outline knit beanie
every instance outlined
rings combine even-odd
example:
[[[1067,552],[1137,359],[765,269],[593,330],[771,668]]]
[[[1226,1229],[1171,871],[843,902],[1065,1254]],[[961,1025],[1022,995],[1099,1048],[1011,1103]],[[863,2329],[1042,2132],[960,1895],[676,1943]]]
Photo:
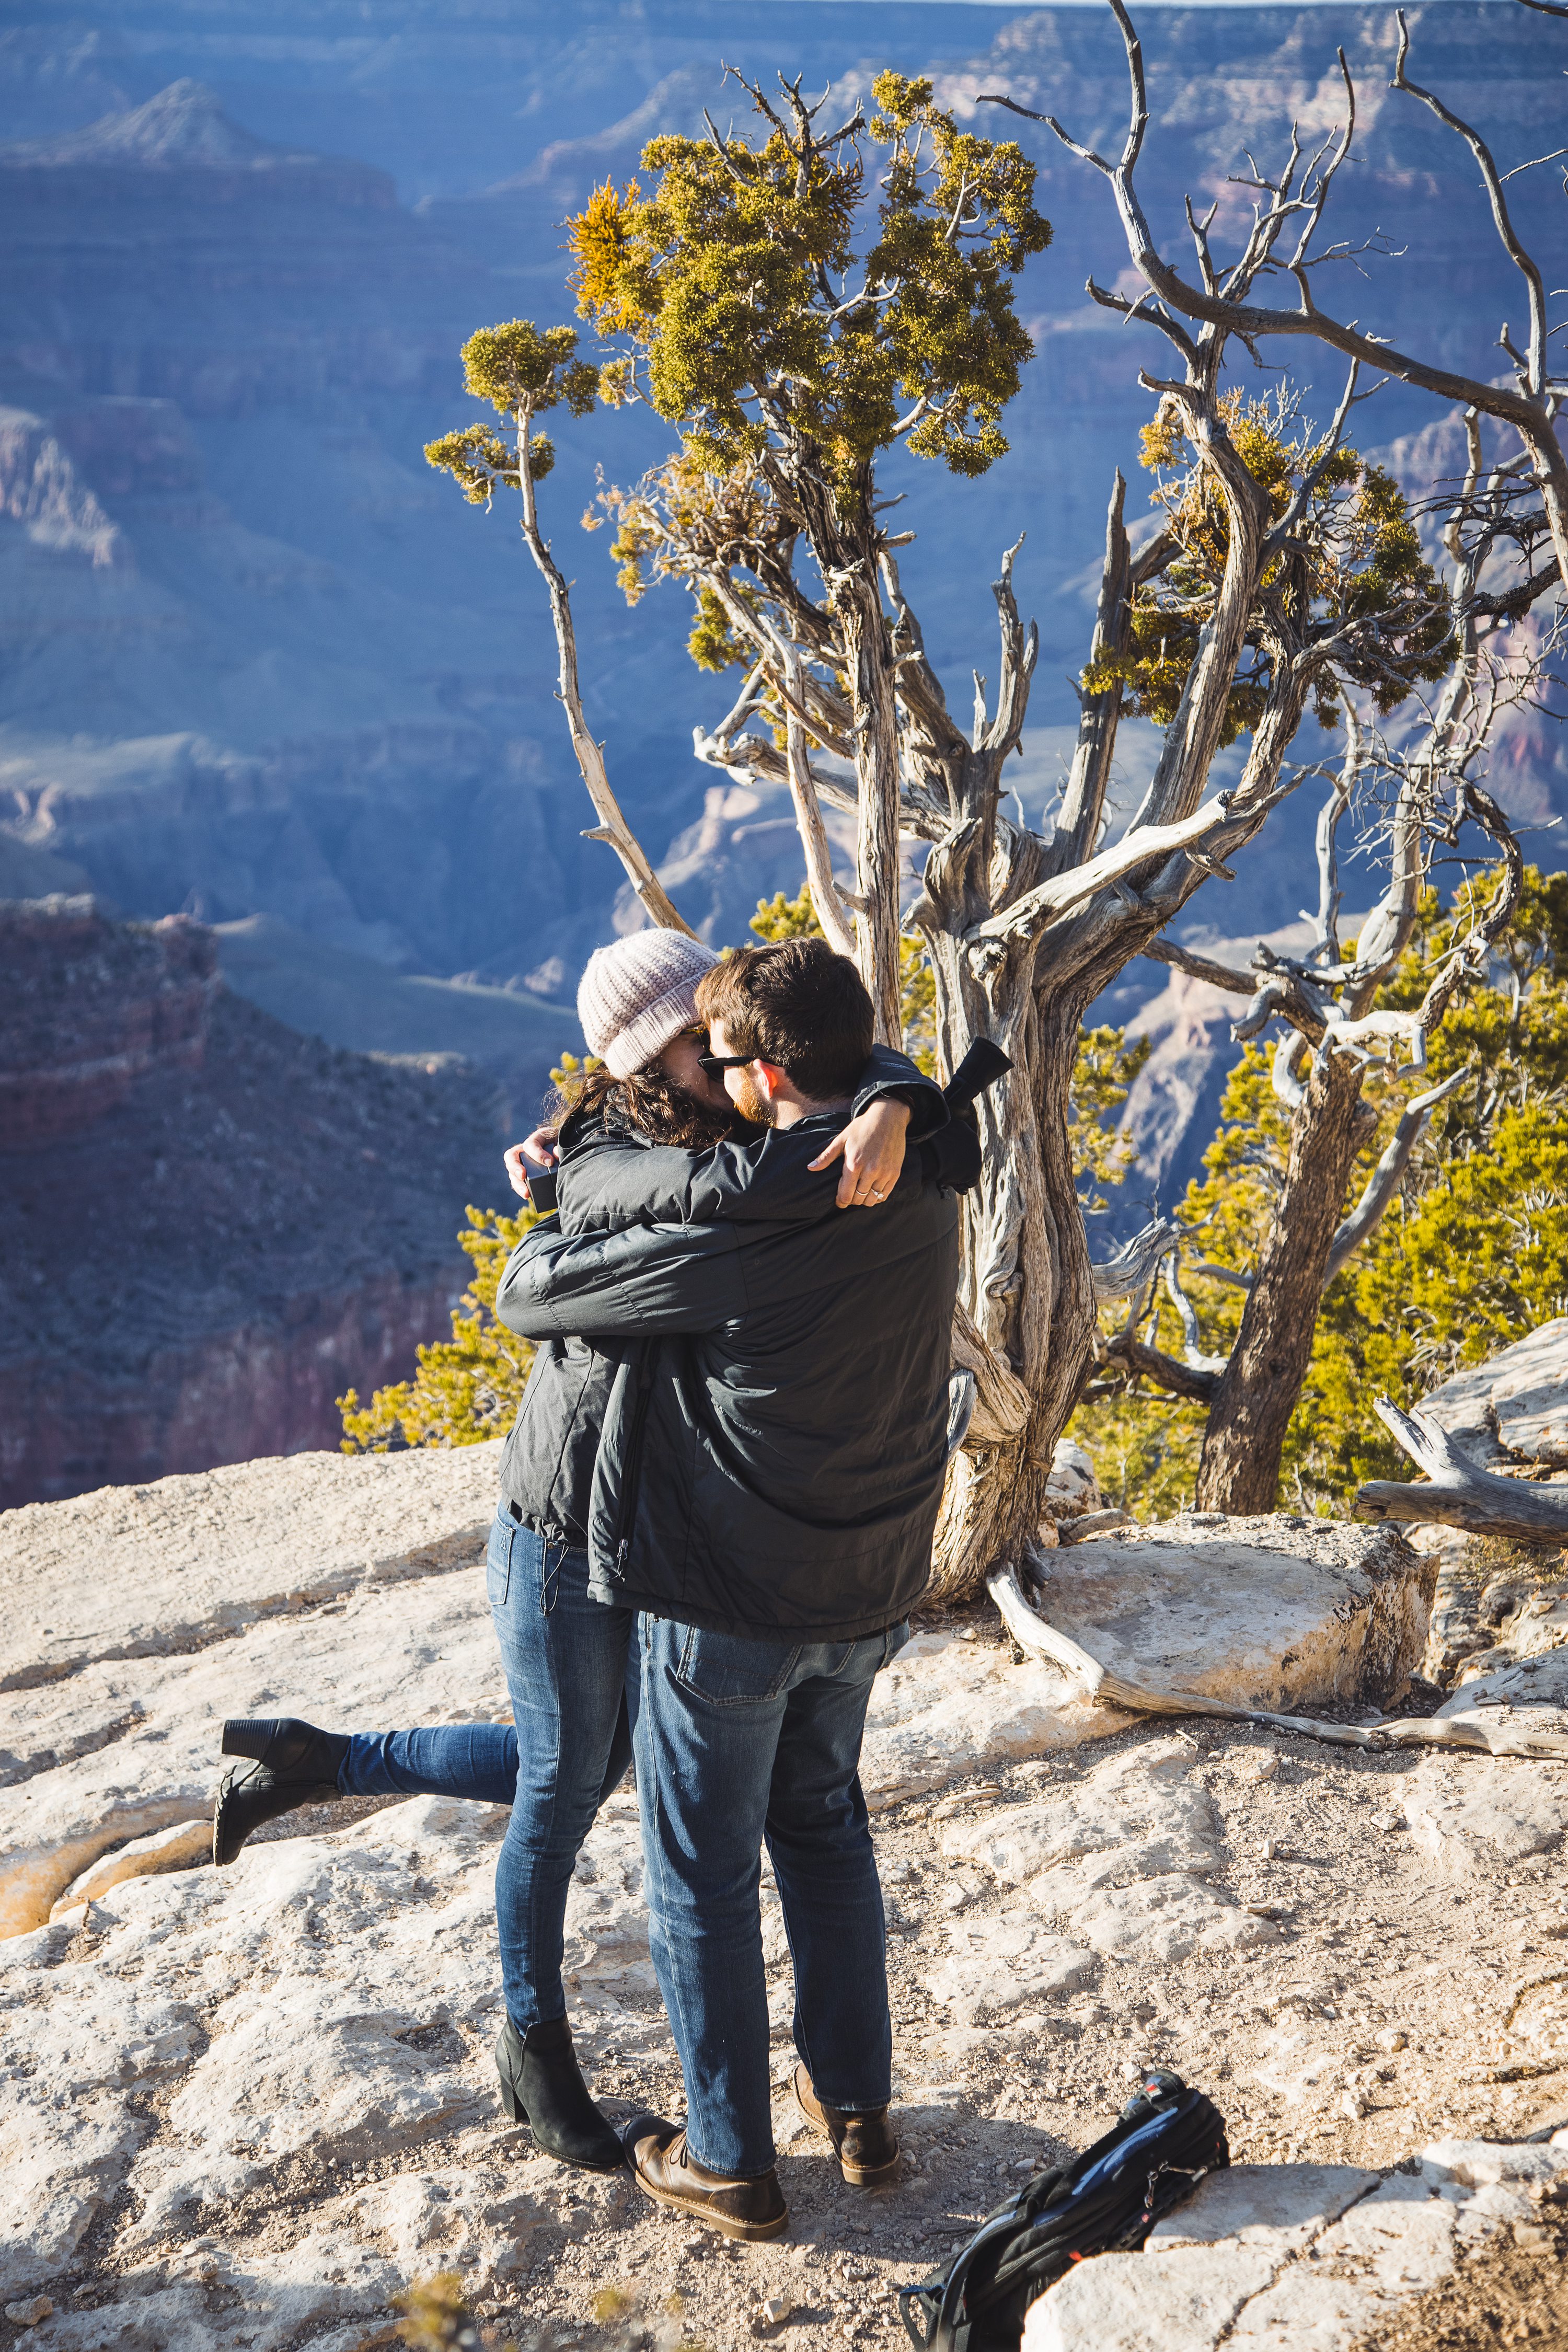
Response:
[[[660,928],[641,930],[617,940],[593,953],[582,977],[576,1000],[579,1020],[590,1052],[602,1060],[616,1079],[626,1078],[652,1060],[680,1031],[696,1024],[695,991],[703,975],[721,961],[703,942],[684,933]]]

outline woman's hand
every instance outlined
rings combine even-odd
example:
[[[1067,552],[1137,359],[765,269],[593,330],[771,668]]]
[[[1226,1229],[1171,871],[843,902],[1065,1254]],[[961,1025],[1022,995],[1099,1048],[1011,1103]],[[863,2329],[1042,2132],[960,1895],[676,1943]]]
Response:
[[[879,1205],[895,1188],[903,1166],[910,1105],[889,1097],[879,1097],[866,1110],[855,1117],[809,1165],[812,1171],[824,1170],[841,1156],[844,1163],[836,1200],[839,1208]]]
[[[529,1161],[537,1169],[547,1169],[555,1166],[558,1156],[556,1149],[559,1129],[553,1125],[537,1128],[522,1143],[509,1148],[502,1159],[511,1188],[525,1202],[529,1199],[527,1178]]]

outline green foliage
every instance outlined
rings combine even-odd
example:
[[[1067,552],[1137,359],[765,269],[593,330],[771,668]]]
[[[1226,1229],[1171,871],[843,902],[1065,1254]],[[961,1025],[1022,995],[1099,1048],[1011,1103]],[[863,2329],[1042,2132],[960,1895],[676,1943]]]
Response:
[[[1367,689],[1381,712],[1392,710],[1416,684],[1439,679],[1453,656],[1453,632],[1444,591],[1424,557],[1402,493],[1391,476],[1345,446],[1327,457],[1324,442],[1313,440],[1284,397],[1247,401],[1237,392],[1221,403],[1230,439],[1267,498],[1271,520],[1278,522],[1310,476],[1317,475],[1288,551],[1276,558],[1261,582],[1258,624],[1247,638],[1252,654],[1227,700],[1225,742],[1255,727],[1264,707],[1271,657],[1271,616],[1298,642],[1335,640],[1338,673]],[[1127,690],[1126,709],[1167,726],[1173,718],[1205,624],[1215,608],[1229,546],[1228,514],[1216,483],[1186,438],[1173,404],[1164,403],[1153,425],[1142,428],[1143,465],[1163,476],[1152,502],[1163,509],[1181,551],[1164,572],[1134,593],[1130,647],[1087,667],[1081,680],[1089,691],[1106,692],[1119,677]],[[1316,715],[1325,727],[1338,723],[1337,688],[1325,667],[1316,687]]]
[[[1015,143],[973,137],[933,103],[931,82],[884,73],[873,86],[878,110],[868,129],[821,142],[752,91],[763,129],[757,142],[658,137],[642,154],[653,188],[601,186],[570,226],[578,312],[626,345],[613,385],[616,398],[640,388],[659,414],[680,428],[687,452],[708,474],[747,468],[775,441],[811,445],[829,477],[845,481],[906,430],[910,448],[968,476],[984,471],[1007,447],[996,423],[1033,346],[1012,305],[1013,284],[1028,257],[1044,249],[1051,231],[1033,204],[1036,168]],[[862,255],[854,243],[873,194],[879,203]],[[867,138],[883,152],[869,174],[862,148]]]
[[[1105,1124],[1110,1114],[1121,1108],[1152,1049],[1151,1040],[1138,1039],[1127,1046],[1122,1030],[1102,1026],[1080,1033],[1070,1093],[1068,1129],[1075,1176],[1090,1179],[1088,1194],[1079,1192],[1086,1213],[1103,1208],[1103,1200],[1092,1188],[1100,1183],[1119,1181],[1137,1158],[1134,1140]]]
[[[578,339],[574,329],[560,327],[540,331],[529,320],[514,320],[476,331],[462,347],[466,390],[524,428],[531,418],[564,403],[574,416],[592,411],[599,392],[599,371],[574,357]],[[498,484],[521,488],[517,447],[481,422],[441,436],[426,446],[426,462],[453,475],[470,504],[488,505]],[[534,482],[543,478],[554,465],[554,446],[546,434],[527,436],[528,472]]]
[[[524,1204],[515,1217],[468,1208],[468,1229],[458,1237],[473,1265],[473,1277],[452,1318],[452,1339],[419,1346],[415,1379],[379,1390],[363,1408],[353,1388],[337,1401],[345,1431],[341,1449],[347,1454],[384,1452],[417,1446],[450,1447],[479,1443],[505,1433],[515,1418],[534,1352],[532,1344],[510,1332],[494,1315],[497,1288],[509,1256],[538,1217]]]
[[[1568,877],[1528,870],[1519,918],[1499,950],[1498,984],[1474,988],[1450,1008],[1422,1072],[1369,1074],[1364,1097],[1380,1114],[1349,1189],[1353,1200],[1383,1151],[1406,1100],[1462,1068],[1468,1076],[1436,1109],[1396,1200],[1323,1298],[1308,1378],[1285,1444],[1286,1490],[1308,1509],[1342,1509],[1366,1478],[1409,1475],[1409,1465],[1371,1412],[1372,1398],[1384,1391],[1407,1408],[1461,1367],[1479,1361],[1568,1308]],[[1221,1124],[1178,1213],[1194,1240],[1183,1278],[1200,1317],[1205,1350],[1222,1357],[1234,1340],[1245,1303],[1242,1290],[1194,1276],[1192,1256],[1250,1274],[1279,1202],[1291,1125],[1270,1084],[1268,1049],[1248,1045],[1231,1075],[1222,1102]],[[1203,1407],[1136,1391],[1091,1395],[1074,1418],[1073,1431],[1138,1516],[1158,1517],[1191,1500],[1205,1416]],[[1477,898],[1468,887],[1447,912],[1429,892],[1412,946],[1379,1001],[1402,1007],[1419,1003],[1434,965],[1470,920]],[[1182,1336],[1173,1307],[1162,1297],[1141,1329],[1159,1346],[1179,1354]]]

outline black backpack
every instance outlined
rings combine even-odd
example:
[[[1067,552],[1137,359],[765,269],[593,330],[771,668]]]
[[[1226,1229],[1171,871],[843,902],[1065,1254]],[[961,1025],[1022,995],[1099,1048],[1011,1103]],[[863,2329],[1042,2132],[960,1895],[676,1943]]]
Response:
[[[987,2219],[942,2272],[899,2292],[900,2313],[912,2343],[923,2352],[1017,2352],[1026,2309],[1073,2263],[1105,2251],[1139,2247],[1156,2221],[1180,2202],[1206,2173],[1230,2163],[1224,2119],[1207,2097],[1170,2073],[1151,2069],[1114,2127],[1069,2164],[1038,2174]]]

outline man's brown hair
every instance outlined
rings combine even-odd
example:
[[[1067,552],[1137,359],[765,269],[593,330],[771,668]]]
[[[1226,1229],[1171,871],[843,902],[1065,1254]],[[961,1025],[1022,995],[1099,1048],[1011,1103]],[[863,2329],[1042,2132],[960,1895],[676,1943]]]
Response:
[[[698,1014],[704,1023],[722,1022],[731,1050],[780,1066],[805,1097],[826,1103],[853,1097],[872,1046],[875,1027],[872,1003],[853,963],[816,938],[800,938],[737,951],[704,974],[695,992]]]

